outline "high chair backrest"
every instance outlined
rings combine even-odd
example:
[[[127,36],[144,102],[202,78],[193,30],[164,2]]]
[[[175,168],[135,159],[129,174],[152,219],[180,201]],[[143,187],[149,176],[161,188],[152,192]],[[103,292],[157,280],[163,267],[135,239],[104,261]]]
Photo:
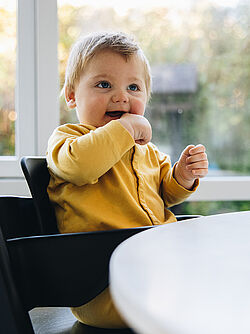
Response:
[[[47,166],[46,157],[34,157],[28,156],[21,159],[21,167],[29,187],[30,191],[32,195],[37,212],[40,225],[41,233],[46,234],[58,233],[55,214],[54,209],[49,199],[47,191],[47,187],[49,182],[50,176]]]

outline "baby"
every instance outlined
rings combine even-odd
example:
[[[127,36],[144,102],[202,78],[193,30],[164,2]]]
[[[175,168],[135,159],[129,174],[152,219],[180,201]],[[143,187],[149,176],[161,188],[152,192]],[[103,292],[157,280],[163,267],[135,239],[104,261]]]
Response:
[[[136,42],[124,33],[94,33],[76,42],[69,57],[63,90],[67,104],[70,109],[75,109],[79,120],[79,124],[66,124],[58,127],[49,139],[47,157],[51,177],[48,189],[49,196],[55,207],[59,231],[63,233],[104,230],[152,225],[159,225],[177,221],[175,215],[168,208],[183,201],[196,190],[200,178],[206,176],[208,169],[208,159],[203,145],[190,145],[184,149],[177,163],[172,168],[169,156],[161,152],[150,142],[152,133],[150,124],[144,115],[146,105],[150,97],[151,87],[150,67],[144,54]],[[105,289],[101,294],[85,305],[72,309],[75,316],[84,323],[93,326],[111,328],[126,326],[116,310],[109,295],[109,289]]]

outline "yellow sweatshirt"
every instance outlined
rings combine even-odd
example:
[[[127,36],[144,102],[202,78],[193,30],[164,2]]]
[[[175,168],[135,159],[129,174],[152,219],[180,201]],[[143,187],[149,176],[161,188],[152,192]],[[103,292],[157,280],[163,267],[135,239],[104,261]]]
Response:
[[[161,152],[151,143],[142,146],[135,143],[131,135],[118,121],[114,120],[102,127],[96,128],[90,125],[78,124],[68,124],[58,127],[49,139],[47,155],[47,161],[51,176],[48,191],[49,196],[55,207],[59,231],[63,233],[103,230],[151,225],[158,225],[176,221],[175,215],[166,208],[184,201],[197,188],[198,180],[192,192],[179,185],[173,176],[173,171],[169,157]],[[95,312],[99,306],[102,310],[98,320],[89,313],[93,312],[86,309],[90,303],[84,305],[86,313],[79,313],[75,307],[75,314],[82,321],[93,326],[108,327],[120,327],[123,323],[116,323],[115,316],[110,315],[113,305],[109,306],[109,311],[105,313],[105,305],[109,299],[108,292],[104,292],[106,299],[100,298],[101,302],[93,305]],[[107,313],[112,322],[106,323]],[[99,295],[94,299],[98,301]]]

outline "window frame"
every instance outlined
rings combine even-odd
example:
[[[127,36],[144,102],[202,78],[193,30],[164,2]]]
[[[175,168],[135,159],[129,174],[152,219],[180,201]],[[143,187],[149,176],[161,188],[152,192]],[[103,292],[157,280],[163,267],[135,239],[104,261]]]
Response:
[[[22,174],[20,167],[20,158],[25,155],[45,155],[47,143],[47,141],[54,128],[59,125],[60,112],[59,107],[59,80],[57,52],[58,39],[57,14],[57,0],[18,0],[17,13],[17,38],[18,42],[17,65],[16,109],[18,114],[18,118],[16,126],[16,156],[12,157],[0,157],[0,195],[30,195]],[[207,177],[201,180],[199,189],[189,199],[190,201],[243,200],[250,200],[250,176],[225,177],[222,176],[218,177]]]
[[[57,25],[57,1],[43,0],[18,0],[17,5],[17,63],[15,105],[16,111],[18,115],[15,128],[15,156],[0,156],[0,194],[6,194],[29,195],[20,166],[20,157],[27,155],[45,155],[47,145],[47,141],[54,128],[59,125],[59,85],[57,51],[58,36]]]

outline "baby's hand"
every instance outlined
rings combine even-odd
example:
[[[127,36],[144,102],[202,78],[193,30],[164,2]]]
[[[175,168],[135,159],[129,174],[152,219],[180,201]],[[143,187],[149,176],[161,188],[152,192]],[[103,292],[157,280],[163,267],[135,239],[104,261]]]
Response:
[[[205,152],[205,147],[200,144],[196,146],[192,145],[187,146],[182,153],[178,162],[175,169],[175,174],[174,176],[178,183],[187,189],[191,189],[194,183],[195,179],[203,177],[207,175],[208,171],[208,162],[207,155]]]
[[[137,144],[143,145],[147,144],[151,139],[152,135],[152,131],[151,126],[148,120],[144,117],[140,115],[128,113],[126,113],[122,115],[122,116],[118,121],[128,130],[134,139]]]

